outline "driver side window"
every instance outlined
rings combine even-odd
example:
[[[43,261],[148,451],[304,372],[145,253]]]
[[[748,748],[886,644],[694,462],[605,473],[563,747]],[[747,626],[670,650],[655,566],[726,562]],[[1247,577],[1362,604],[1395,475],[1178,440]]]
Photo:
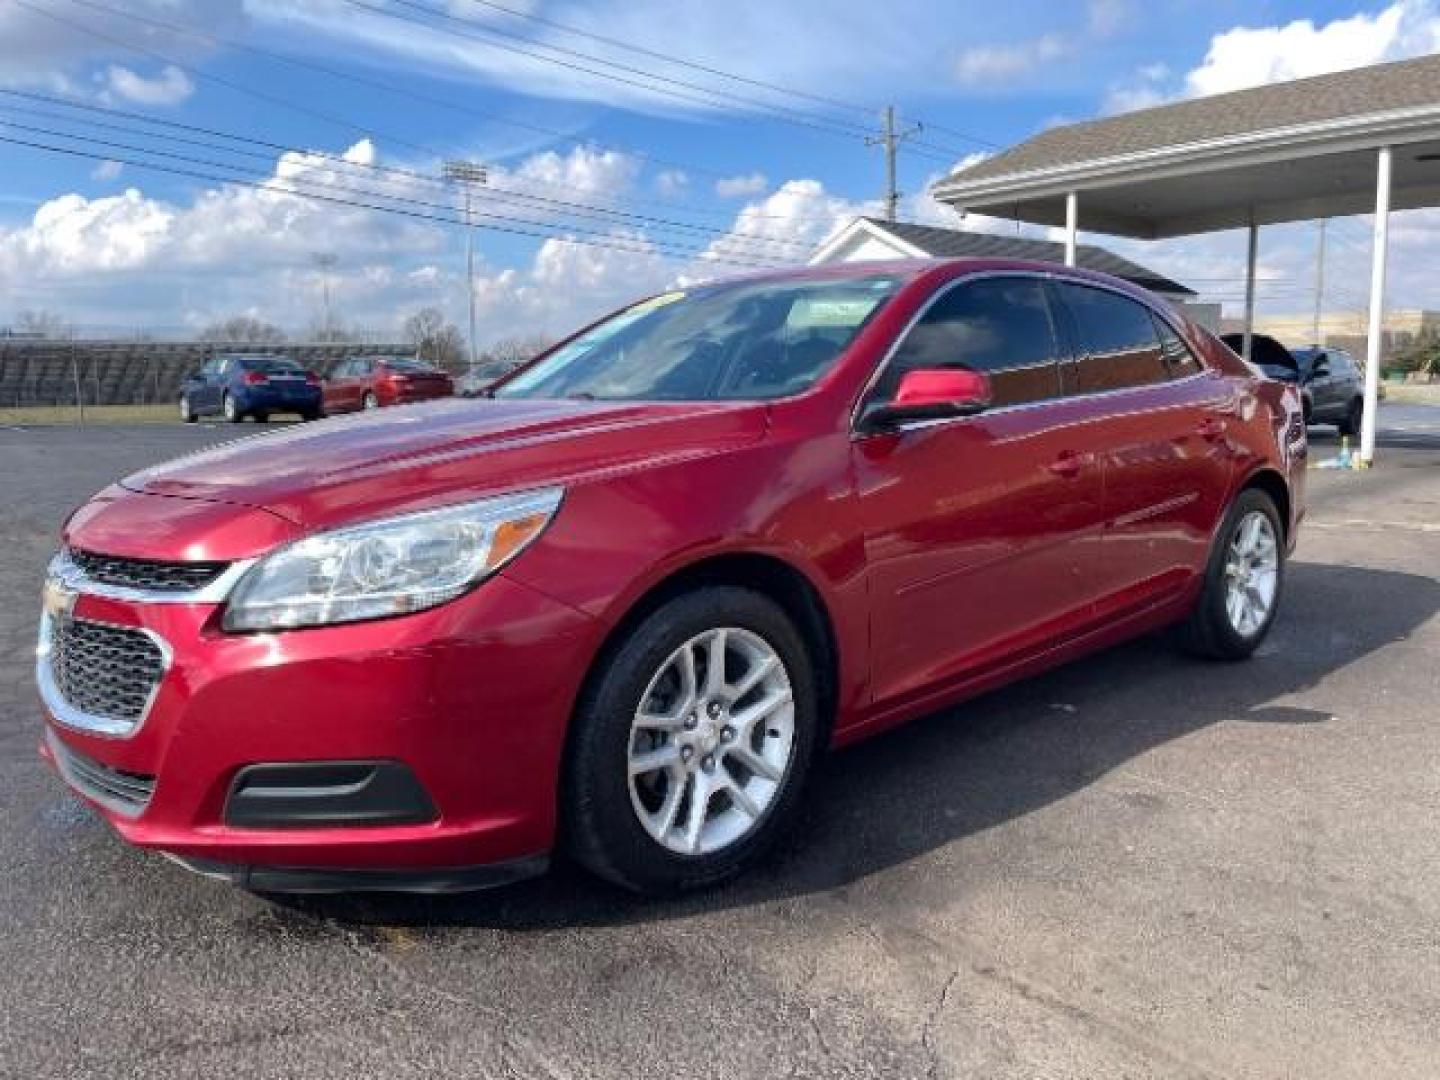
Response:
[[[984,373],[990,378],[993,404],[1000,407],[1060,397],[1059,352],[1042,281],[1031,277],[996,277],[958,284],[940,296],[910,330],[890,360],[875,389],[875,401],[892,401],[902,378],[909,371],[927,368],[962,368]]]

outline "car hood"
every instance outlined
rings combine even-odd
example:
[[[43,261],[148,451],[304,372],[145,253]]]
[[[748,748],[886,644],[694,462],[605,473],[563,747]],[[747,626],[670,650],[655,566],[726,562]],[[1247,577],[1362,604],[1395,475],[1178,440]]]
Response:
[[[266,510],[308,530],[534,486],[566,484],[688,456],[707,456],[759,440],[767,428],[767,408],[757,403],[619,403],[615,402],[477,399],[401,407],[320,422],[239,440],[139,472],[121,481],[124,488],[147,494],[226,503]]]

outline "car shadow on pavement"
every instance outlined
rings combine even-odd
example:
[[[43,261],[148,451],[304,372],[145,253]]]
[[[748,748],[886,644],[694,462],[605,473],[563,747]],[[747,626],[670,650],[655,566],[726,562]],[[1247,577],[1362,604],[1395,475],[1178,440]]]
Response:
[[[1423,575],[1296,561],[1288,567],[1287,603],[1269,640],[1250,663],[1229,664],[1198,661],[1179,654],[1167,634],[1152,635],[930,716],[821,760],[797,826],[762,864],[728,887],[671,900],[646,899],[612,888],[563,863],[542,878],[490,892],[438,897],[395,895],[296,897],[276,901],[297,915],[322,917],[355,926],[465,927],[519,930],[618,924],[667,919],[838,889],[1065,798],[1155,747],[1222,722],[1324,724],[1330,715],[1284,701],[1389,644],[1403,640],[1440,609],[1440,582]]]

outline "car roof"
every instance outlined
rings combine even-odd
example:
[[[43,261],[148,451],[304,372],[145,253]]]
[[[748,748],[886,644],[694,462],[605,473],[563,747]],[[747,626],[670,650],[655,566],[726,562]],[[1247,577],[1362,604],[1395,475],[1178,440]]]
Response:
[[[735,283],[755,283],[793,281],[844,281],[876,276],[893,276],[902,278],[907,284],[932,275],[950,279],[967,273],[1010,272],[1036,273],[1060,279],[1101,284],[1137,297],[1154,299],[1154,294],[1126,280],[1101,272],[1044,261],[1018,259],[960,257],[956,258],[916,258],[864,261],[811,265],[730,276],[696,283],[691,287],[698,289]]]

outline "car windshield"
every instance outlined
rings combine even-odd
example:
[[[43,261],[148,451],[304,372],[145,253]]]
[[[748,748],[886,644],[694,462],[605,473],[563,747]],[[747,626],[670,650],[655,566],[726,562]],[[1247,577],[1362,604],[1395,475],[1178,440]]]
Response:
[[[496,398],[578,398],[604,400],[762,400],[792,395],[809,387],[824,373],[905,279],[897,274],[836,280],[739,282],[666,293],[624,309],[525,369],[496,389]]]

